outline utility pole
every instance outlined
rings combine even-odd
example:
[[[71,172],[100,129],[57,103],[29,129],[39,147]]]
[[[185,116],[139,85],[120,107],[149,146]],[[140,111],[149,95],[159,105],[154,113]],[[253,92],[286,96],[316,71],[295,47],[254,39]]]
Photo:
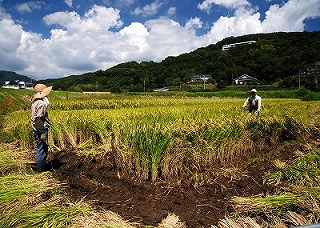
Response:
[[[300,91],[300,80],[301,74],[301,70],[299,70],[299,87],[298,87]]]

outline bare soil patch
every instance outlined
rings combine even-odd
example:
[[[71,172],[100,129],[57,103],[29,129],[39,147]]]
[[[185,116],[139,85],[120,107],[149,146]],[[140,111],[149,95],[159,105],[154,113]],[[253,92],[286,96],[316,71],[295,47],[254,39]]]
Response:
[[[245,156],[236,161],[237,167],[237,176],[231,173],[229,175],[227,169],[219,168],[220,172],[216,179],[211,184],[195,188],[184,183],[173,185],[161,182],[155,183],[137,181],[127,176],[122,176],[119,178],[111,166],[106,165],[105,159],[100,156],[90,156],[80,157],[71,152],[55,152],[49,165],[53,169],[53,175],[61,182],[66,183],[66,193],[76,199],[83,199],[92,202],[95,207],[113,211],[119,214],[122,218],[131,222],[137,222],[144,225],[156,226],[170,213],[174,213],[185,223],[187,227],[209,227],[235,210],[230,203],[231,196],[251,196],[260,194],[264,195],[274,193],[276,190],[275,186],[263,184],[263,177],[265,173],[273,170],[272,160],[277,159],[289,162],[295,158],[295,154],[297,150],[307,153],[311,150],[320,146],[319,137],[319,132],[311,138],[302,141],[296,140],[283,142],[282,145],[274,146],[268,150],[257,152],[254,160]]]

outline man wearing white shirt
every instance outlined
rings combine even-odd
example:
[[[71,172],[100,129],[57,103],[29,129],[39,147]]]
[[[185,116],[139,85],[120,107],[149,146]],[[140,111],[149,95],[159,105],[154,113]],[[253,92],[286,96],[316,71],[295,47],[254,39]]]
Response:
[[[243,103],[243,108],[248,108],[250,114],[251,113],[259,113],[261,109],[261,97],[257,95],[257,91],[256,89],[252,89],[251,92],[251,96],[247,98],[244,104]]]

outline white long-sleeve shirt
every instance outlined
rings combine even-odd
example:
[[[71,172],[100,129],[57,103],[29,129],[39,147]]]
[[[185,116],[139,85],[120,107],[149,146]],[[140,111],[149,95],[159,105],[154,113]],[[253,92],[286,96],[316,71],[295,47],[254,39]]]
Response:
[[[262,100],[260,96],[256,95],[255,97],[251,96],[247,98],[243,105],[243,109],[244,108],[248,107],[250,112],[253,111],[255,111],[260,112],[261,108],[261,100]]]

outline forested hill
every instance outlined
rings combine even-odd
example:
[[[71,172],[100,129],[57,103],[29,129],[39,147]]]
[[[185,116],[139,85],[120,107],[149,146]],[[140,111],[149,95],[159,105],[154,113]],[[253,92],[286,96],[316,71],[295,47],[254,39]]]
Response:
[[[266,34],[255,34],[236,37],[229,37],[215,44],[200,48],[189,53],[182,54],[176,57],[168,57],[160,62],[155,62],[151,61],[138,63],[134,62],[123,63],[108,69],[59,79],[42,81],[55,87],[55,89],[80,91],[92,91],[96,90],[103,91],[142,91],[146,88],[149,90],[169,86],[176,86],[189,82],[192,76],[203,74],[209,74],[213,77],[210,82],[223,86],[232,84],[232,79],[243,74],[247,74],[258,79],[261,84],[270,84],[276,82],[281,86],[287,87],[297,85],[298,81],[296,76],[300,73],[302,85],[306,85],[307,88],[314,90],[319,90],[319,81],[315,72],[320,72],[320,31],[317,32],[291,32],[287,33],[283,32]],[[227,44],[237,43],[245,41],[257,41],[252,44],[239,45],[228,50],[222,51],[222,45]]]
[[[6,81],[13,81],[18,80],[27,82],[31,82],[31,79],[29,77],[22,75],[20,75],[14,72],[10,71],[0,70],[0,86],[2,86],[5,82]]]

